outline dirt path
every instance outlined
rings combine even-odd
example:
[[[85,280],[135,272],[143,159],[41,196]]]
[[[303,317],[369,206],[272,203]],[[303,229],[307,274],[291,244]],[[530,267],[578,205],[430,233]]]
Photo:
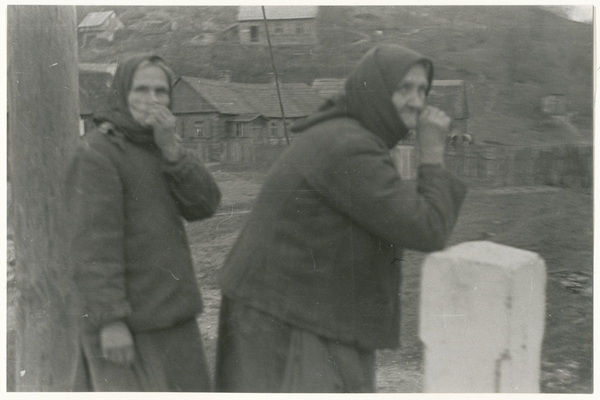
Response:
[[[417,360],[401,362],[391,355],[395,352],[387,351],[378,353],[376,383],[377,391],[381,393],[418,393],[422,392],[422,374],[420,364]],[[205,306],[205,311],[198,320],[206,349],[209,365],[214,369],[215,361],[215,357],[216,343],[218,335],[218,314],[221,300],[220,289],[203,288],[202,293]]]

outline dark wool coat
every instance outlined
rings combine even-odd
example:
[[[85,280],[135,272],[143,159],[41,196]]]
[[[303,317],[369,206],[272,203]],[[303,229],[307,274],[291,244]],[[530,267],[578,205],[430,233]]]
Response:
[[[399,47],[385,46],[370,50],[347,81],[345,97],[331,102],[323,111],[308,119],[291,145],[273,166],[245,226],[220,271],[220,283],[225,296],[272,314],[292,325],[325,337],[366,348],[397,347],[399,338],[399,316],[400,262],[403,247],[426,252],[443,249],[455,224],[466,190],[464,184],[439,165],[420,165],[417,183],[402,181],[391,159],[389,150],[407,132],[391,102],[391,95],[400,79],[414,63],[420,62],[432,71],[430,63],[419,54]]]
[[[418,183],[401,181],[384,142],[352,120],[334,119],[319,124],[302,134],[274,166],[257,200],[249,219],[220,272],[221,289],[225,295],[275,315],[293,325],[327,337],[374,348],[395,347],[398,343],[399,319],[400,249],[406,248],[424,251],[439,250],[443,248],[454,226],[465,192],[465,186],[448,172],[437,165],[422,165],[419,170]]]
[[[154,143],[133,143],[114,130],[104,134],[97,130],[83,137],[70,168],[67,185],[69,193],[73,232],[72,249],[76,283],[83,301],[82,316],[86,318],[88,329],[98,329],[101,325],[123,319],[134,332],[170,327],[201,312],[202,304],[182,218],[192,221],[208,217],[214,213],[220,201],[220,192],[212,176],[195,156],[187,155],[175,164],[168,163]]]

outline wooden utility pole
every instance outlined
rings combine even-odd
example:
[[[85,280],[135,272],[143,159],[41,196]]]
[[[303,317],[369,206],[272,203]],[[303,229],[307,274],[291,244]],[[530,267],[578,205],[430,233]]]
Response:
[[[261,7],[265,26],[265,30],[268,43],[269,50],[272,64],[272,68],[274,72],[276,87],[278,95],[279,103],[282,117],[284,133],[287,145],[290,146],[290,141],[288,135],[284,108],[282,100],[280,87],[279,84],[279,80],[277,71],[274,59],[268,26],[266,14],[264,6]]]
[[[8,34],[8,170],[11,188],[10,211],[15,249],[16,298],[13,325],[8,327],[9,334],[7,372],[7,389],[19,391],[70,391],[73,383],[77,340],[76,317],[73,311],[72,276],[68,261],[67,234],[64,185],[67,163],[73,152],[78,134],[78,93],[76,19],[75,7],[69,6],[13,6],[8,6],[7,22]]]

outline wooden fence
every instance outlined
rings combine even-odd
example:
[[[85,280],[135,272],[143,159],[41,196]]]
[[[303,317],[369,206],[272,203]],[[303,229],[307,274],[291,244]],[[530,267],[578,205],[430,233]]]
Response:
[[[470,183],[488,186],[558,185],[573,187],[591,187],[593,180],[593,150],[592,145],[557,145],[520,147],[496,146],[484,146],[478,145],[452,148],[447,149],[445,160],[446,167],[455,174]],[[391,152],[404,179],[415,179],[418,162],[414,146],[398,146]]]
[[[549,185],[575,187],[591,187],[593,180],[593,146],[589,145],[548,145],[519,147],[515,146],[478,145],[447,148],[445,161],[447,168],[470,184],[488,186],[512,186]],[[218,148],[213,144],[208,145],[194,144],[193,148],[205,162],[218,161],[226,164],[270,166],[287,147],[284,139],[257,143],[253,138],[238,138],[218,143]],[[417,155],[413,145],[399,145],[391,151],[403,179],[415,179],[418,165]]]
[[[249,165],[264,165],[268,166],[272,164],[287,147],[287,145],[284,138],[277,139],[263,142],[256,142],[251,138],[237,138],[239,139],[230,140],[223,142],[223,150],[221,156],[221,162],[226,164]]]

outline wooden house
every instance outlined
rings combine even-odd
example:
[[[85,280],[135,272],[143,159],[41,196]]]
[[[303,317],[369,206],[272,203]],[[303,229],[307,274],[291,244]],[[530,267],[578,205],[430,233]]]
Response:
[[[82,135],[89,131],[93,126],[92,118],[94,112],[104,106],[117,65],[115,64],[92,64],[78,63],[79,81],[80,135]]]
[[[428,104],[432,105],[444,111],[448,116],[452,118],[452,131],[450,137],[451,145],[462,145],[472,143],[473,139],[472,135],[468,133],[468,127],[467,125],[469,116],[466,89],[464,80],[434,80],[428,98]]]
[[[81,46],[85,46],[91,39],[98,38],[111,42],[114,40],[115,31],[124,27],[123,23],[119,19],[114,11],[105,11],[103,12],[91,12],[82,20],[77,29],[78,33],[78,38]]]
[[[318,12],[318,6],[265,6],[265,13],[268,23],[270,40],[272,45],[316,44],[318,42],[316,21]],[[238,14],[238,27],[240,43],[247,44],[268,45],[263,13],[261,6],[240,6]]]
[[[568,110],[567,93],[568,93],[566,80],[557,73],[553,73],[550,80],[544,85],[543,90],[544,95],[541,99],[540,104],[540,110],[547,121],[554,122],[568,122]]]
[[[211,80],[189,77],[181,77],[174,83],[173,94],[173,112],[178,118],[177,131],[187,147],[196,149],[198,155],[205,161],[250,164],[270,161],[287,141],[285,135],[286,129],[290,140],[294,138],[287,128],[294,120],[305,117],[316,110],[320,103],[320,99],[310,86],[300,83],[287,83],[280,85],[282,101],[285,114],[285,131],[276,85],[272,83],[266,84],[246,84],[231,82],[227,79],[221,80]]]

